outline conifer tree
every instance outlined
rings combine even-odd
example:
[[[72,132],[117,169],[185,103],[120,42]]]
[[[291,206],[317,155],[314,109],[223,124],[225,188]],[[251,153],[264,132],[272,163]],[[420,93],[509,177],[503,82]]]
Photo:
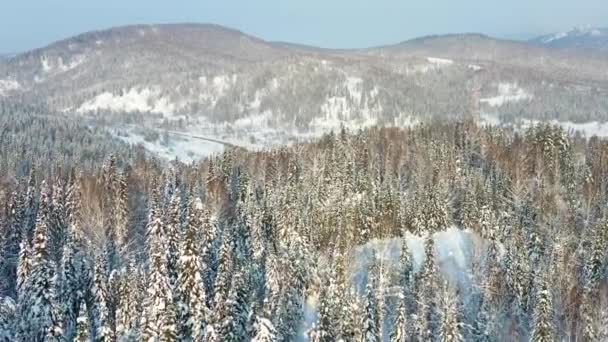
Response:
[[[25,284],[25,288],[19,302],[19,311],[20,321],[17,333],[17,340],[24,341],[41,341],[47,339],[56,340],[61,334],[61,326],[57,309],[56,302],[54,266],[48,248],[48,228],[51,220],[50,205],[50,196],[48,187],[42,181],[40,195],[40,205],[34,233],[31,262],[31,272]]]
[[[74,342],[90,342],[90,331],[91,327],[90,326],[89,315],[86,308],[86,303],[83,301],[79,306],[79,312],[76,324]]]
[[[16,309],[15,302],[9,297],[0,298],[0,342],[10,342],[15,341],[13,326],[16,318]]]
[[[139,271],[132,258],[117,276],[117,283],[115,296],[116,310],[116,331],[117,339],[127,341],[134,340],[137,334],[137,324],[139,320],[139,312],[138,304],[143,297],[139,291]]]
[[[553,323],[554,316],[552,298],[551,294],[545,279],[541,278],[539,280],[536,298],[536,303],[534,311],[534,318],[533,329],[531,335],[531,341],[537,342],[554,341],[555,337],[554,322]],[[585,341],[591,341],[590,339]]]
[[[141,330],[141,337],[143,341],[173,341],[176,337],[176,317],[177,313],[175,308],[173,294],[171,289],[170,280],[167,270],[167,254],[164,249],[163,238],[164,240],[163,227],[161,215],[156,193],[155,193],[150,204],[150,210],[148,224],[148,242],[150,261],[149,269],[147,277],[148,285],[144,307],[143,320]]]
[[[258,316],[256,317],[253,329],[254,333],[251,342],[278,342],[277,335],[274,326],[271,321],[265,318]]]
[[[379,334],[378,310],[376,302],[375,289],[374,285],[375,281],[373,274],[367,282],[365,295],[365,301],[362,320],[361,323],[362,333],[361,338],[361,342],[378,342],[382,339]]]
[[[179,314],[178,335],[181,341],[199,341],[203,338],[208,318],[206,303],[207,302],[204,284],[202,278],[203,270],[199,244],[200,240],[199,230],[201,229],[204,209],[200,198],[196,198],[191,204],[188,214],[188,218],[180,250],[180,256],[178,262],[178,270],[177,289],[179,301]]]
[[[96,329],[95,340],[99,342],[107,342],[115,340],[115,328],[110,306],[112,299],[108,276],[106,272],[106,267],[104,264],[104,259],[100,256],[98,256],[95,261],[93,284],[93,293],[95,301],[95,313],[96,317],[95,328]]]
[[[177,263],[179,256],[180,224],[180,198],[178,192],[174,191],[169,204],[167,216],[167,220],[164,226],[165,230],[164,237],[165,235],[165,249],[167,264],[167,276],[168,274],[171,289],[174,289],[177,281]]]
[[[17,282],[16,289],[18,298],[25,296],[26,287],[31,271],[32,266],[31,253],[31,249],[29,244],[27,240],[27,236],[24,236],[23,240],[20,244],[19,261],[16,272],[17,274]]]
[[[123,251],[129,241],[128,227],[129,213],[129,207],[128,190],[126,176],[124,173],[119,175],[117,180],[116,209],[115,213],[116,215],[116,233],[117,245],[120,251]]]
[[[407,316],[408,316],[405,302],[406,300],[403,294],[403,290],[401,290],[401,295],[399,299],[396,318],[389,336],[389,342],[406,342],[409,340],[408,335],[408,327]]]
[[[219,322],[220,334],[222,337],[222,341],[231,342],[244,341],[249,340],[247,322],[248,322],[249,310],[248,286],[243,273],[237,272],[233,279],[229,295],[226,301],[226,305],[225,316],[223,317],[223,321]]]
[[[439,340],[442,342],[457,342],[464,341],[462,334],[462,322],[460,322],[460,314],[458,304],[458,294],[446,283],[443,287],[442,305],[441,314],[441,320],[439,328]]]

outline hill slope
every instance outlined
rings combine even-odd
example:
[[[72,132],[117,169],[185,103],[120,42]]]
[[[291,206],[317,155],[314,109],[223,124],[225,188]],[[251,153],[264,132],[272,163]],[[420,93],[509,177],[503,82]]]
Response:
[[[82,34],[0,62],[0,96],[36,103],[54,110],[102,118],[107,122],[121,122],[183,130],[224,139],[260,138],[275,140],[346,126],[359,127],[376,124],[405,125],[432,117],[461,117],[466,114],[497,116],[506,119],[518,118],[587,121],[608,119],[608,59],[472,34],[425,37],[390,46],[353,50],[330,50],[285,43],[272,43],[221,26],[194,24],[128,26]]]

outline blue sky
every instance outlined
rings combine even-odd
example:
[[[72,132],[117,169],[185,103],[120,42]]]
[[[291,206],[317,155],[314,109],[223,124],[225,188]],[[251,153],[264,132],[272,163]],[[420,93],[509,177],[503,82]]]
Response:
[[[539,34],[565,30],[580,25],[608,26],[608,1],[602,0],[372,0],[180,0],[171,1],[142,0],[0,0],[0,52],[18,52],[43,46],[53,41],[87,31],[128,24],[145,23],[196,22],[214,23],[239,29],[267,40],[279,40],[328,47],[365,47],[397,42],[423,35],[462,32],[479,32],[503,38],[526,38]]]

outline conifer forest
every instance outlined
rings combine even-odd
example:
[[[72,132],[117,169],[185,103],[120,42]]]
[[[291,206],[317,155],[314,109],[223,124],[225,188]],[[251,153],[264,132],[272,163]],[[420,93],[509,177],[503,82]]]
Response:
[[[166,161],[109,140],[104,132],[72,122],[25,115],[0,117],[0,342],[77,341],[233,341],[398,342],[431,341],[608,341],[608,141],[572,134],[555,125],[540,124],[524,129],[484,126],[469,120],[423,123],[407,128],[342,129],[323,135],[320,139],[254,151],[235,147],[194,162]],[[35,133],[39,130],[52,131],[53,135]]]

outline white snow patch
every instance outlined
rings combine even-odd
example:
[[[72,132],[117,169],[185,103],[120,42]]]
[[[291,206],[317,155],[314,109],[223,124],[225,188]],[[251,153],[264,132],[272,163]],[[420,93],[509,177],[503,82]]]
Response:
[[[44,72],[50,72],[52,69],[52,67],[50,63],[49,62],[48,58],[46,56],[42,56],[41,59],[41,64]]]
[[[8,79],[0,79],[0,96],[4,96],[7,93],[11,91],[18,90],[21,86],[17,80],[10,78]]]
[[[179,159],[180,161],[188,163],[201,158],[220,153],[225,149],[223,144],[182,136],[177,136],[170,134],[167,135],[168,139],[163,141],[163,132],[159,131],[161,137],[158,141],[152,142],[146,141],[143,136],[129,131],[128,136],[114,134],[120,139],[129,144],[137,145],[141,145],[147,150],[164,159],[169,160]]]
[[[549,43],[553,41],[561,39],[566,37],[570,34],[567,32],[562,32],[555,34],[543,39],[543,43]]]
[[[492,107],[499,107],[509,102],[517,102],[531,99],[533,96],[525,91],[524,89],[518,87],[517,83],[500,83],[498,86],[498,95],[493,97],[480,99],[480,103],[485,103]]]
[[[116,95],[109,92],[105,92],[98,95],[94,98],[85,102],[78,108],[77,112],[85,112],[96,111],[102,109],[113,111],[128,112],[148,112],[165,114],[169,115],[173,115],[177,108],[175,104],[171,103],[168,99],[161,96],[159,90],[155,88],[143,88],[139,89],[134,87],[120,95]]]
[[[474,71],[478,71],[483,69],[482,67],[474,64],[469,64],[467,67],[470,69]]]
[[[427,57],[427,61],[430,63],[440,66],[446,66],[451,65],[455,62],[453,60],[441,58],[431,57]]]

